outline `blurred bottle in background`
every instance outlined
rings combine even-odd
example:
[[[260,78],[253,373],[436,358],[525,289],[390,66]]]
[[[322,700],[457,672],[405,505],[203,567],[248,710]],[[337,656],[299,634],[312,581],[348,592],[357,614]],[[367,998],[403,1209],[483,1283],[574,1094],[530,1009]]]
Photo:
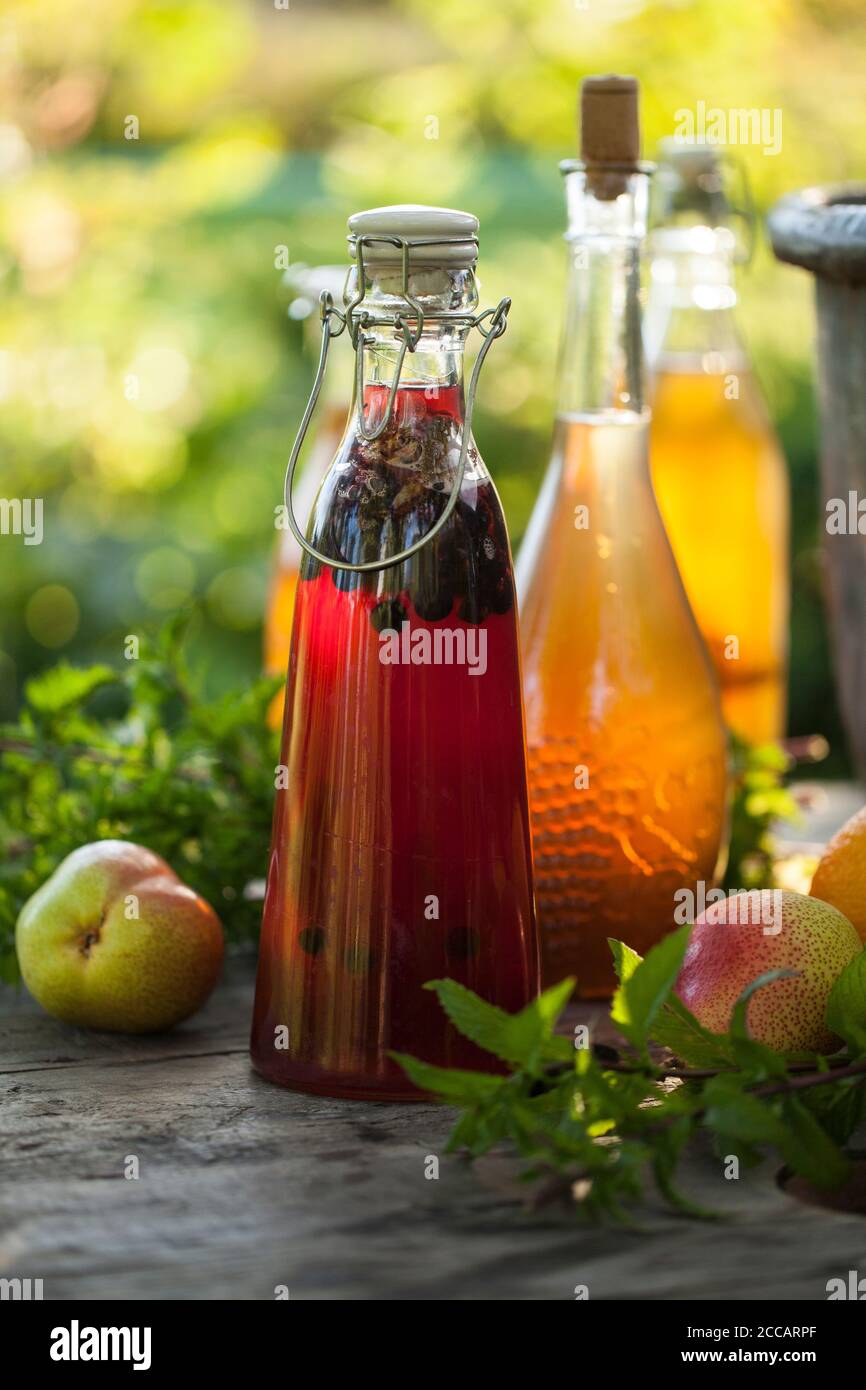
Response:
[[[651,472],[656,495],[689,599],[719,678],[723,715],[729,726],[752,743],[781,737],[785,729],[789,586],[788,563],[789,499],[785,463],[736,328],[735,262],[746,257],[734,229],[741,218],[751,239],[754,219],[725,196],[725,160],[716,146],[683,144],[672,140],[662,142],[657,177],[657,224],[649,239],[650,283],[644,330],[651,377]]]
[[[352,395],[351,354],[344,355],[337,346],[332,352],[315,420],[315,433],[310,442],[307,459],[295,489],[295,512],[305,526],[324,474],[335,454],[345,429]],[[264,666],[267,674],[286,675],[296,592],[302,552],[289,528],[277,532],[264,624]],[[289,316],[304,323],[306,349],[313,362],[318,358],[321,330],[318,299],[323,291],[329,292],[337,306],[341,307],[346,271],[344,266],[299,266],[287,270],[284,282],[290,294]],[[285,693],[281,691],[271,705],[268,721],[272,727],[280,727]]]

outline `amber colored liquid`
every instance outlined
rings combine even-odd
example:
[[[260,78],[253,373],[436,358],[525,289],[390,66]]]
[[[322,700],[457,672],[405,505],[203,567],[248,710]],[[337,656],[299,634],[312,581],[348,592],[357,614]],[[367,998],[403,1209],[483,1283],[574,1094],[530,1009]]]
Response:
[[[279,535],[275,548],[264,621],[264,669],[268,675],[285,675],[288,663],[296,593],[301,563],[301,550],[290,530],[282,530]],[[334,457],[344,430],[348,407],[331,405],[324,412],[305,468],[295,489],[295,511],[302,529],[306,524],[317,488],[326,468]],[[284,689],[272,700],[268,713],[268,725],[278,729],[282,722],[285,694]]]
[[[299,569],[294,556],[282,557],[279,552],[284,547],[278,546],[269,590],[265,623],[265,668],[268,674],[278,674],[287,668],[291,631],[299,573]]]
[[[599,424],[596,417],[560,418],[552,463],[518,564],[536,891],[545,983],[576,973],[580,994],[591,997],[609,993],[615,981],[607,937],[622,939],[642,954],[675,925],[676,890],[713,880],[725,828],[727,752],[714,681],[653,499],[646,462],[646,423],[634,416]]]
[[[655,378],[650,453],[654,489],[690,603],[717,672],[725,721],[741,736],[755,743],[782,737],[785,725],[788,598],[788,493],[784,461],[748,370],[738,369],[731,375],[678,367],[663,361]],[[735,388],[737,398],[726,398]]]
[[[492,1060],[457,1033],[424,983],[449,975],[509,1011],[523,1007],[537,992],[538,976],[517,629],[509,546],[497,496],[477,459],[455,513],[439,536],[403,566],[362,577],[305,561],[297,592],[281,759],[288,783],[277,796],[260,951],[252,1045],[253,1062],[266,1077],[292,1087],[351,1097],[412,1098],[418,1095],[389,1052],[402,1051],[440,1065],[490,1068]],[[441,440],[455,435],[460,397],[442,389],[434,402],[409,388],[398,393],[394,417],[407,427],[379,450],[345,443],[316,504],[312,539],[354,562],[384,541],[391,552],[428,529],[443,508],[452,474],[424,475],[423,456],[428,432]],[[382,634],[405,630],[406,640],[446,630],[485,639],[485,671],[474,676],[466,664],[381,663]]]

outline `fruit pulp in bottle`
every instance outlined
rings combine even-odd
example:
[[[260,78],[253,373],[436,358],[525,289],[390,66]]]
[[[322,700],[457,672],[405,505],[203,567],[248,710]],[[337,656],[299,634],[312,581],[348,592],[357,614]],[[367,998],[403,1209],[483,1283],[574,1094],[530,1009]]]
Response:
[[[724,721],[742,737],[759,744],[784,734],[787,630],[787,563],[788,499],[784,462],[748,367],[733,363],[723,370],[706,371],[701,364],[676,355],[660,360],[654,378],[650,462],[655,493],[690,602],[718,676]]]
[[[535,878],[544,984],[575,973],[583,997],[609,995],[615,980],[607,937],[622,939],[642,954],[675,926],[676,892],[701,880],[712,884],[725,828],[726,750],[715,685],[652,495],[646,457],[648,416],[609,412],[559,417],[552,462],[520,554],[519,580]]]
[[[457,508],[440,533],[403,565],[361,576],[304,559],[298,584],[281,758],[287,786],[278,790],[261,941],[252,1050],[257,1069],[285,1085],[343,1096],[408,1099],[418,1094],[390,1053],[406,1052],[438,1065],[491,1068],[492,1060],[456,1032],[426,982],[449,976],[510,1011],[534,998],[538,980],[517,628],[509,544],[496,492],[473,446]],[[445,507],[460,449],[461,389],[400,387],[384,437],[370,445],[348,435],[317,499],[310,538],[324,552],[353,562],[398,550],[427,531]],[[373,384],[364,394],[368,419],[381,409],[386,388]],[[286,1028],[287,1047],[273,1046],[279,1028]]]

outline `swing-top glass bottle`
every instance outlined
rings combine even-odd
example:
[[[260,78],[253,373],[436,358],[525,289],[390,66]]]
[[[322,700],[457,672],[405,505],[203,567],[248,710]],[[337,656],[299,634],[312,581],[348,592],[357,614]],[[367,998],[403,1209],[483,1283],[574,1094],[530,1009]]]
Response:
[[[352,217],[350,244],[356,264],[343,313],[325,302],[321,376],[331,334],[350,333],[357,353],[356,393],[345,434],[316,500],[305,537],[290,655],[281,760],[260,950],[252,1044],[253,1063],[266,1077],[293,1087],[344,1096],[400,1099],[418,1095],[391,1053],[404,1052],[443,1066],[490,1066],[490,1058],[458,1035],[425,983],[449,975],[508,1011],[522,1007],[537,993],[538,975],[516,614],[509,543],[498,497],[471,436],[471,414],[479,368],[489,347],[504,329],[508,304],[479,315],[475,274],[478,220],[468,214],[428,208],[385,208]],[[484,335],[465,400],[462,373],[464,342],[474,326]]]

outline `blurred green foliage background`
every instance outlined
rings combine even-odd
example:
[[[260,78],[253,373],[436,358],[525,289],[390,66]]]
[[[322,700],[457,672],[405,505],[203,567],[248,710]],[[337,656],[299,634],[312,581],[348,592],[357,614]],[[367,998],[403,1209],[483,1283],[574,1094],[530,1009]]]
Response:
[[[676,109],[696,105],[782,108],[782,153],[741,150],[761,210],[790,188],[863,175],[866,152],[862,71],[851,59],[866,38],[866,10],[855,0],[419,0],[34,0],[5,5],[0,22],[0,281],[0,495],[45,498],[45,541],[39,547],[0,537],[0,719],[13,715],[25,677],[58,658],[119,660],[125,634],[139,632],[196,594],[204,607],[194,642],[214,693],[253,674],[260,665],[261,623],[284,463],[312,373],[299,325],[289,319],[278,248],[309,264],[345,259],[345,217],[358,208],[403,200],[465,206],[481,217],[483,298],[514,297],[510,326],[482,382],[477,434],[503,496],[514,540],[518,541],[546,463],[564,272],[559,158],[575,153],[576,85],[587,72],[630,71],[642,79],[646,155],[674,128]],[[790,462],[794,515],[791,733],[826,732],[844,768],[824,630],[819,553],[810,279],[777,266],[764,243],[741,280],[741,323]]]

